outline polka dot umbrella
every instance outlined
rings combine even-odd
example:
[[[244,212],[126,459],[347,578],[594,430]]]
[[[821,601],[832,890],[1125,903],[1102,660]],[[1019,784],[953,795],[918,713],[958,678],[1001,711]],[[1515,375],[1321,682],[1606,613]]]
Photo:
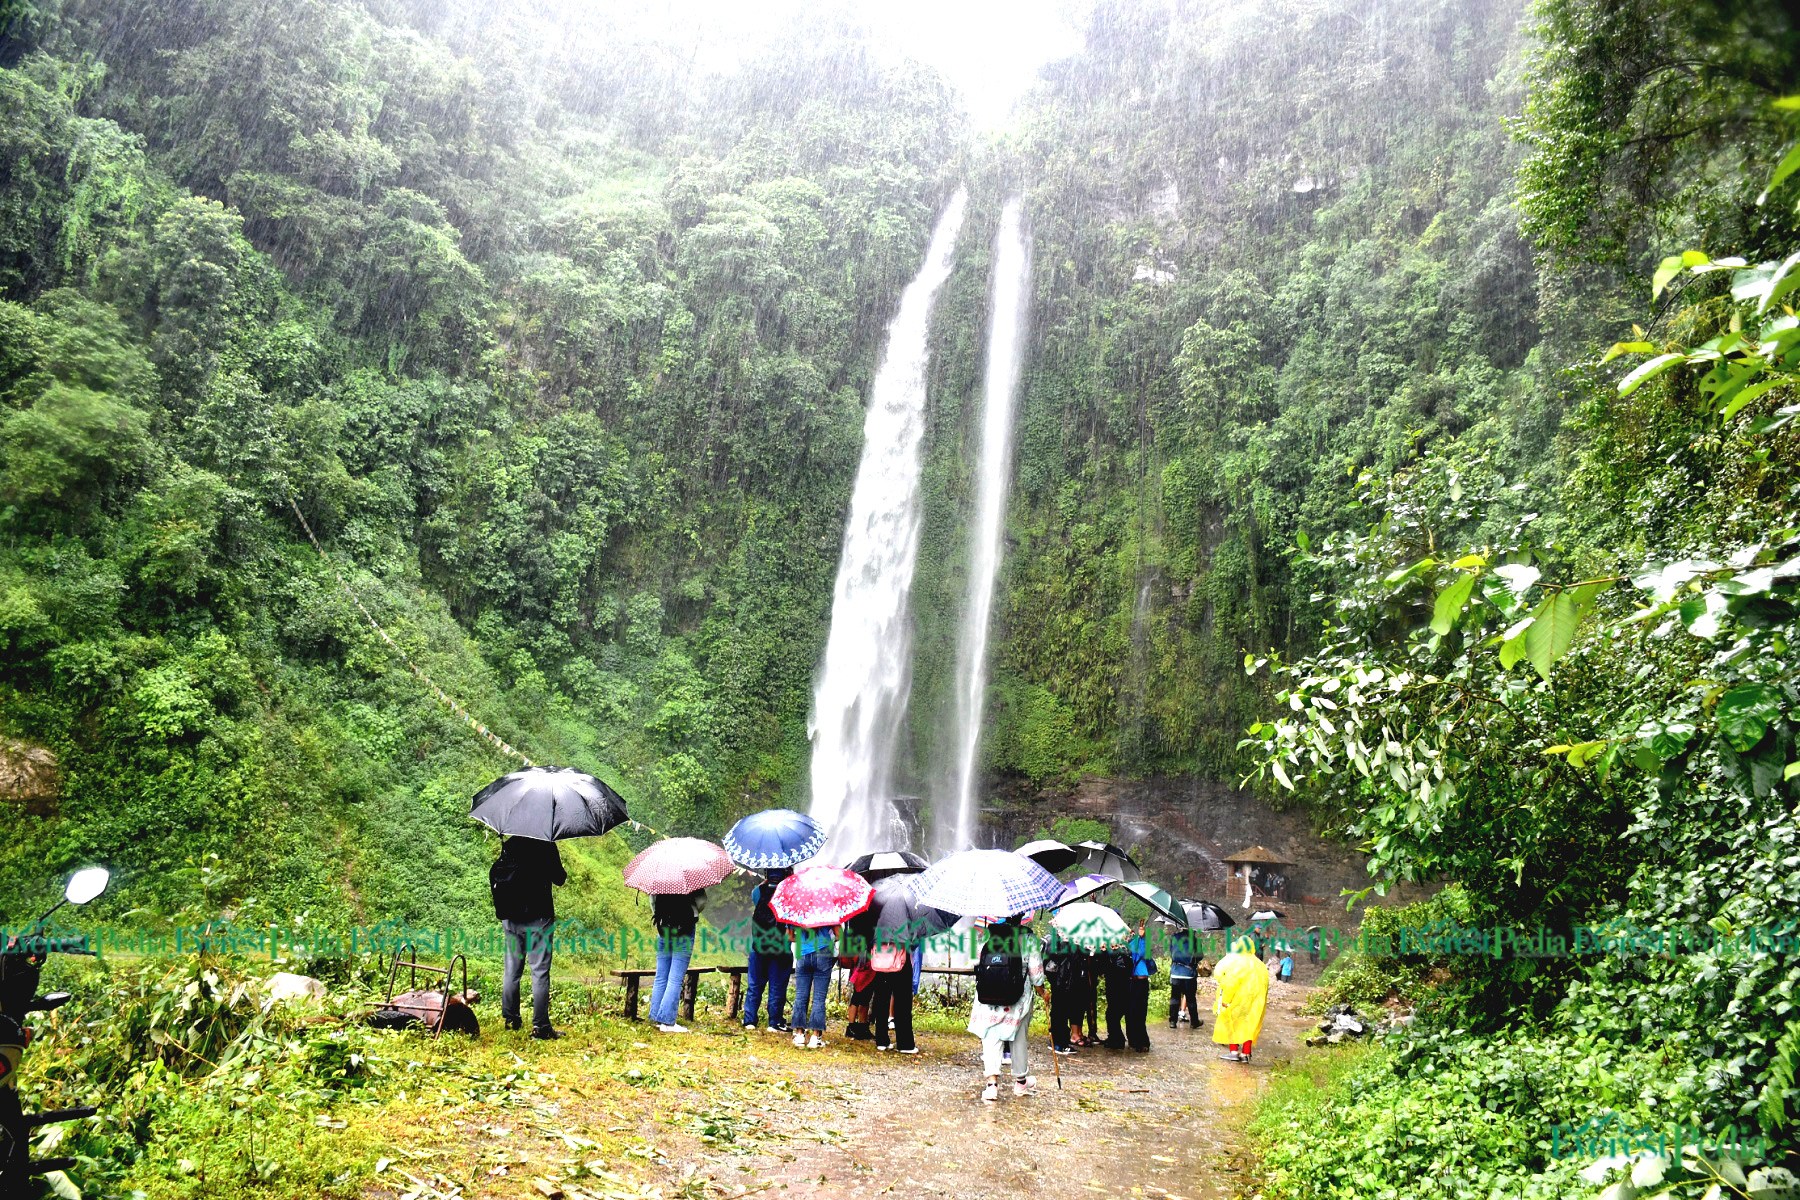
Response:
[[[848,869],[825,865],[801,867],[777,885],[771,899],[771,907],[778,921],[805,928],[823,928],[838,925],[869,910],[875,890],[868,881]]]

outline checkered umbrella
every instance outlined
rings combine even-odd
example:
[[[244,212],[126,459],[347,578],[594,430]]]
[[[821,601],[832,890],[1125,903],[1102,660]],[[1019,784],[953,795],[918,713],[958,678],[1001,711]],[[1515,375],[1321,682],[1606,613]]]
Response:
[[[963,851],[946,857],[918,878],[914,891],[920,904],[964,916],[1009,917],[1055,905],[1065,896],[1065,886],[1035,861],[1009,851],[985,849]]]
[[[632,859],[624,869],[623,877],[627,886],[647,894],[682,894],[717,885],[735,869],[722,847],[697,838],[673,837],[655,842]]]
[[[873,886],[860,876],[846,869],[825,865],[816,865],[801,868],[777,884],[771,899],[771,907],[778,921],[806,928],[824,928],[839,925],[869,909],[874,895]]]

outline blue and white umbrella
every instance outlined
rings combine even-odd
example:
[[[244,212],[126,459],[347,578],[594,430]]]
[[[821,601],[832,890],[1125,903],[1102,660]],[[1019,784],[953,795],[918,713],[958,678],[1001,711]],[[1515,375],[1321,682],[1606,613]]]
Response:
[[[743,867],[760,870],[792,866],[816,856],[826,841],[826,832],[809,816],[787,809],[775,809],[753,814],[738,821],[724,839],[723,844],[732,861]]]
[[[916,879],[914,890],[918,903],[962,916],[997,918],[1016,916],[1055,904],[1065,896],[1065,886],[1035,861],[1009,851],[990,849],[960,851],[940,861]]]

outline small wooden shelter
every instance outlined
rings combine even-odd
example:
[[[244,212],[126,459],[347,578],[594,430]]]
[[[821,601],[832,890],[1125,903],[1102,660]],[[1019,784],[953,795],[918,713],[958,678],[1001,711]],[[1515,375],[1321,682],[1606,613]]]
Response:
[[[1224,860],[1230,880],[1247,881],[1246,905],[1252,896],[1286,899],[1288,886],[1288,869],[1294,864],[1258,844],[1227,856]]]

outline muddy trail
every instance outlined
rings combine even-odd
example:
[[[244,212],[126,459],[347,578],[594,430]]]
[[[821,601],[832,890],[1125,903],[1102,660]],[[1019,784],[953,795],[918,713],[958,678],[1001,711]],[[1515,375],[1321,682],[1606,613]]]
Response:
[[[839,1016],[823,1050],[797,1049],[786,1036],[744,1031],[721,1013],[703,1013],[688,1036],[658,1035],[648,1025],[598,1010],[573,1022],[562,1041],[546,1044],[504,1031],[473,1041],[396,1036],[391,1070],[405,1089],[341,1108],[339,1122],[319,1133],[381,1147],[362,1200],[699,1200],[760,1194],[815,1197],[991,1197],[1053,1186],[1057,1194],[1226,1200],[1248,1191],[1246,1119],[1276,1065],[1298,1053],[1317,1020],[1299,1014],[1313,988],[1276,984],[1254,1064],[1224,1063],[1210,1037],[1211,1021],[1171,1031],[1153,1000],[1149,1053],[1088,1048],[1060,1060],[1060,1089],[1041,1012],[1030,1037],[1037,1095],[1018,1099],[1005,1079],[995,1103],[982,1103],[978,1042],[961,1030],[967,1002],[932,1012],[917,1035],[922,1054],[905,1057],[844,1039]],[[1211,981],[1200,981],[1201,1012],[1210,1014]]]
[[[1210,1018],[1199,1029],[1172,1029],[1153,1011],[1149,1053],[1088,1048],[1061,1060],[1060,1089],[1041,1027],[1034,1029],[1031,1064],[1039,1094],[1018,1099],[1004,1078],[997,1103],[981,1102],[978,1043],[966,1034],[922,1033],[917,1058],[875,1052],[868,1044],[842,1043],[827,1053],[795,1051],[786,1040],[747,1052],[771,1074],[804,1080],[801,1096],[763,1114],[769,1136],[723,1147],[702,1148],[687,1161],[724,1193],[770,1191],[814,1197],[1019,1195],[1049,1185],[1062,1195],[1183,1197],[1189,1200],[1221,1200],[1239,1195],[1247,1161],[1243,1124],[1273,1065],[1293,1055],[1317,1020],[1297,1014],[1311,989],[1280,985],[1273,991],[1263,1038],[1252,1065],[1223,1062],[1210,1038]],[[1210,1010],[1210,981],[1202,981],[1202,1011]],[[793,1060],[804,1053],[812,1058],[802,1069]]]

